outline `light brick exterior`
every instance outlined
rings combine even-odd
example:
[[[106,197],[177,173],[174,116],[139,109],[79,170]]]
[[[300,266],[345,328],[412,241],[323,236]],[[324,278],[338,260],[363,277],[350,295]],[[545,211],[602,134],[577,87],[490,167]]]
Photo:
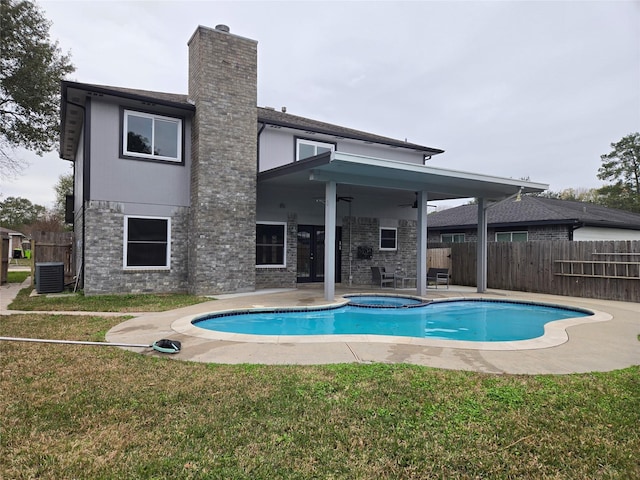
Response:
[[[495,237],[496,231],[501,232],[510,231],[508,232],[524,231],[528,231],[528,241],[559,240],[572,240],[570,233],[570,227],[566,225],[546,225],[542,226],[538,226],[503,228],[499,230],[492,228],[487,229],[487,237],[490,242],[495,241]],[[464,233],[465,237],[465,242],[477,242],[477,230],[473,229],[459,230],[442,232],[442,231],[428,229],[428,244],[434,244],[441,243],[441,234]]]
[[[185,293],[187,289],[187,251],[186,247],[188,235],[187,227],[188,221],[188,209],[184,207],[176,207],[171,213],[171,270],[123,270],[123,258],[125,205],[113,202],[91,201],[85,204],[85,274],[84,293],[90,295],[116,293]]]
[[[256,268],[256,288],[295,288],[297,281],[297,232],[298,226],[296,214],[293,213],[288,215],[287,225],[286,229],[287,233],[286,243],[287,247],[286,254],[286,268]]]
[[[417,222],[408,220],[398,220],[397,229],[397,250],[393,251],[380,250],[380,222],[379,218],[351,217],[344,217],[342,232],[342,283],[347,284],[349,280],[349,249],[352,256],[351,267],[352,285],[370,285],[372,279],[371,266],[384,266],[389,272],[401,272],[406,276],[411,277],[416,275]],[[356,251],[359,246],[371,247],[373,252],[372,259],[359,259]]]
[[[255,241],[257,152],[256,137],[257,115],[257,42],[217,30],[199,26],[189,43],[189,97],[197,106],[192,131],[191,211],[189,243],[189,291],[194,294],[210,294],[253,290],[255,286]]]

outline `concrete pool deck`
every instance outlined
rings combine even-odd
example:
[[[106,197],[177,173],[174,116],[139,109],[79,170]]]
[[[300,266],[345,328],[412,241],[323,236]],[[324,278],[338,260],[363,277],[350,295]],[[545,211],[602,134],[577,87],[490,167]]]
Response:
[[[402,340],[350,338],[345,340],[313,341],[308,338],[296,342],[286,339],[266,341],[247,341],[241,337],[215,338],[217,334],[190,326],[189,319],[205,313],[237,309],[279,307],[306,307],[332,304],[324,300],[322,284],[301,286],[297,289],[262,291],[245,294],[218,296],[216,300],[171,311],[143,314],[117,325],[107,333],[107,342],[150,344],[162,338],[170,338],[182,342],[182,351],[170,357],[190,361],[231,364],[245,363],[268,364],[323,364],[360,362],[406,363],[440,368],[495,373],[530,374],[559,374],[614,370],[640,364],[640,304],[633,303],[494,290],[478,295],[473,288],[458,287],[429,289],[426,299],[451,298],[478,298],[518,300],[572,306],[598,312],[596,320],[577,324],[569,322],[561,329],[520,350],[514,341],[497,349],[488,349],[460,342],[436,340]],[[336,288],[336,301],[341,301],[341,295],[356,293],[413,294],[412,290]],[[151,355],[162,355],[152,349],[131,349]]]

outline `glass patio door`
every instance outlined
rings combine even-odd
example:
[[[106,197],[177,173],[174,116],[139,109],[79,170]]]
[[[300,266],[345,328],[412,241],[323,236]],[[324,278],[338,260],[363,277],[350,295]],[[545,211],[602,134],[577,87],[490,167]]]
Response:
[[[298,225],[297,244],[297,280],[299,283],[324,282],[325,236],[325,230],[324,226],[305,225]],[[337,227],[336,232],[336,282],[340,282],[341,276],[340,272],[341,260],[341,227]]]

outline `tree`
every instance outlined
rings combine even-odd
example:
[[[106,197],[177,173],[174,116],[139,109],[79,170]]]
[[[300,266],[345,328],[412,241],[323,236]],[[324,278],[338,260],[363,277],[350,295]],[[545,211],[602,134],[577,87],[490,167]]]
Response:
[[[68,55],[62,54],[57,42],[51,42],[49,35],[50,22],[46,19],[41,11],[33,2],[22,0],[0,0],[0,175],[6,176],[19,173],[21,166],[13,151],[18,147],[23,147],[40,155],[54,149],[57,143],[59,128],[59,102],[60,80],[75,70]]]
[[[568,188],[558,192],[550,191],[546,191],[533,195],[539,197],[575,201],[599,204],[601,201],[599,193],[599,189],[593,188],[585,188],[582,187],[578,188]]]
[[[640,213],[640,133],[636,132],[626,136],[616,143],[610,144],[613,150],[609,153],[601,156],[602,164],[598,171],[598,178],[607,181],[614,181],[615,183],[601,187],[597,192],[602,196],[603,202],[606,206]]]
[[[40,205],[34,204],[27,199],[20,197],[7,197],[4,201],[0,202],[0,225],[8,229],[19,231],[26,226],[34,223],[45,216],[46,212],[46,208]]]
[[[73,194],[74,185],[73,172],[68,174],[60,175],[54,188],[56,195],[55,205],[54,209],[56,216],[63,220],[65,219],[66,200],[66,196]]]

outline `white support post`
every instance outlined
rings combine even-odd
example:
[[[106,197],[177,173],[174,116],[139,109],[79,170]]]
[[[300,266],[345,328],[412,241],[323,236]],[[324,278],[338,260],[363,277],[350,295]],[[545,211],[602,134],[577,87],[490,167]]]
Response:
[[[486,292],[487,286],[487,206],[485,198],[478,198],[478,212],[477,241],[477,292],[482,293]]]
[[[426,276],[427,268],[427,192],[420,191],[417,198],[418,204],[418,209],[417,213],[418,217],[417,224],[417,278],[416,282],[417,290],[417,295],[421,296],[425,296],[427,292],[427,280]]]
[[[325,300],[330,301],[334,301],[335,291],[335,276],[336,252],[335,248],[336,242],[336,205],[337,201],[336,196],[336,183],[332,181],[326,182],[325,193],[325,254],[324,277],[324,288]]]

